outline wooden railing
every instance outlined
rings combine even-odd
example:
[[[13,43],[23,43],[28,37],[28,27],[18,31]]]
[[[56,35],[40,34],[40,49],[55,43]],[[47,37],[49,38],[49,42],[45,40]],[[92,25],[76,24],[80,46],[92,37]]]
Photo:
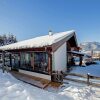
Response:
[[[86,83],[88,85],[100,86],[100,77],[94,76],[89,74],[89,73],[85,75],[84,74],[72,73],[64,73],[64,75],[65,77],[62,79],[69,80],[77,82]],[[77,79],[78,78],[68,77],[67,76],[72,76],[81,77]],[[93,78],[96,82],[91,81],[91,78],[93,81]],[[81,78],[83,79],[80,79]],[[98,81],[98,82],[97,83],[97,81]]]

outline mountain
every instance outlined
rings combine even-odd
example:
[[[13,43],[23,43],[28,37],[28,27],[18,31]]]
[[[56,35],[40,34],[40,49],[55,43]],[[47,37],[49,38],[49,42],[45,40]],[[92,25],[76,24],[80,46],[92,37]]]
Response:
[[[100,43],[98,42],[84,42],[80,44],[80,46],[82,49],[82,51],[93,51],[91,50],[96,51],[100,51]]]

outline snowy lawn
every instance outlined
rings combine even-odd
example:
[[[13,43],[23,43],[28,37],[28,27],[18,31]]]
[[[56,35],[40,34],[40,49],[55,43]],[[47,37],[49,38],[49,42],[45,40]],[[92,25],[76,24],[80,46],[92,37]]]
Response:
[[[82,84],[78,84],[73,82],[67,82],[70,84],[64,84],[60,87],[59,88],[59,89],[55,91],[50,87],[48,87],[48,91],[41,89],[38,88],[22,82],[14,78],[11,74],[7,73],[2,73],[1,69],[0,71],[0,100],[100,100],[100,88],[90,87],[92,86],[87,86]]]
[[[90,75],[96,76],[100,77],[100,61],[98,61],[97,64],[95,64],[83,67],[78,66],[73,68],[73,70],[71,72],[75,73],[84,74],[90,73]]]

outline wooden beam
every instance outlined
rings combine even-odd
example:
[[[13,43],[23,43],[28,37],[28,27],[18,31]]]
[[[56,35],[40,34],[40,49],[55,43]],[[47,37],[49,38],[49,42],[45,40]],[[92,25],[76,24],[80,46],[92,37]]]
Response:
[[[52,73],[52,56],[50,51],[48,54],[48,71],[51,76]]]
[[[11,69],[12,67],[12,56],[13,55],[9,54],[10,63]]]

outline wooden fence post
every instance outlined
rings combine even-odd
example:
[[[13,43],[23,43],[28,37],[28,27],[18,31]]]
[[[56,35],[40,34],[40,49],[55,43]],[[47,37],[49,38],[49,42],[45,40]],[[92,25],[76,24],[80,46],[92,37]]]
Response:
[[[87,85],[89,85],[90,84],[89,79],[89,77],[90,73],[87,73]]]

